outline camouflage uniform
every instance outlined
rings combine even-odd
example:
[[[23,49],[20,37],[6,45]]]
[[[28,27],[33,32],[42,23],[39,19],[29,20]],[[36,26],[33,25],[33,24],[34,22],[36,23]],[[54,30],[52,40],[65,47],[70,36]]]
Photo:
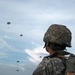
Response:
[[[55,58],[45,57],[42,61],[38,66],[36,70],[34,71],[33,75],[64,75],[65,65],[64,65],[62,60],[59,58]]]
[[[65,75],[65,68],[66,70],[65,63],[66,59],[63,57],[62,59],[62,55],[63,56],[70,53],[63,51],[65,50],[58,51],[60,50],[56,51],[54,55],[52,56],[48,56],[43,58],[42,62],[41,62],[33,73],[33,75]],[[48,42],[57,44],[62,45],[64,44],[66,47],[71,47],[71,32],[70,31],[66,26],[57,24],[52,24],[48,29],[45,34],[43,40],[46,44]]]

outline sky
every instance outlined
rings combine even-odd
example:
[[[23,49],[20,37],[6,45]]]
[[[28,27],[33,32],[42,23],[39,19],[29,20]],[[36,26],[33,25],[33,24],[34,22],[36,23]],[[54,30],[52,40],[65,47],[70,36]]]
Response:
[[[72,46],[71,48],[67,48],[67,52],[68,51],[75,54],[75,21],[75,0],[0,0],[0,75],[32,75],[32,73],[36,67],[42,59],[45,56],[49,55],[45,50],[43,47],[44,45],[43,38],[44,34],[49,26],[52,24],[61,24],[65,25],[71,30],[72,34]],[[9,22],[10,22],[10,24],[6,24]]]

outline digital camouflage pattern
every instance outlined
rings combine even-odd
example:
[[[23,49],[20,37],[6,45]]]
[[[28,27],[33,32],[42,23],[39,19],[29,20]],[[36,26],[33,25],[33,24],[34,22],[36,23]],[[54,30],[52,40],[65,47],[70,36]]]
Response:
[[[53,58],[47,57],[49,58],[44,58],[41,63],[40,63],[36,69],[33,73],[33,75],[64,75],[65,66],[63,65],[63,61],[61,59],[57,58]]]
[[[71,32],[65,25],[53,24],[48,28],[48,29],[45,34],[43,40],[45,43],[48,42],[55,43],[60,45],[64,45],[63,44],[67,46],[67,47],[71,47]]]
[[[67,60],[66,63],[66,75],[75,75],[75,55],[74,54],[70,54],[70,55]]]

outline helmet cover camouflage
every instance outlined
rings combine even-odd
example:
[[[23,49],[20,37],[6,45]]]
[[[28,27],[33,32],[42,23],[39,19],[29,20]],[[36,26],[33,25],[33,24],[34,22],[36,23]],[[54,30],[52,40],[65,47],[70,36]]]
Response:
[[[64,44],[68,47],[71,47],[71,31],[64,25],[56,24],[52,24],[48,29],[44,35],[43,41],[46,43],[47,42],[55,43],[60,45]]]

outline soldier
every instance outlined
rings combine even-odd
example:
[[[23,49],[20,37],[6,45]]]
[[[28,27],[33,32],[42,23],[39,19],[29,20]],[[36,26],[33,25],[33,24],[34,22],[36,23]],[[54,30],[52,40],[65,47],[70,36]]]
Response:
[[[33,73],[33,75],[65,75],[66,66],[66,62],[65,64],[66,60],[65,55],[68,55],[70,53],[66,51],[66,47],[71,47],[71,31],[64,25],[56,24],[52,24],[48,29],[44,35],[43,41],[45,42],[44,48],[45,48],[47,52],[49,52],[50,55],[43,58],[42,62],[40,62],[40,63],[37,67]]]

